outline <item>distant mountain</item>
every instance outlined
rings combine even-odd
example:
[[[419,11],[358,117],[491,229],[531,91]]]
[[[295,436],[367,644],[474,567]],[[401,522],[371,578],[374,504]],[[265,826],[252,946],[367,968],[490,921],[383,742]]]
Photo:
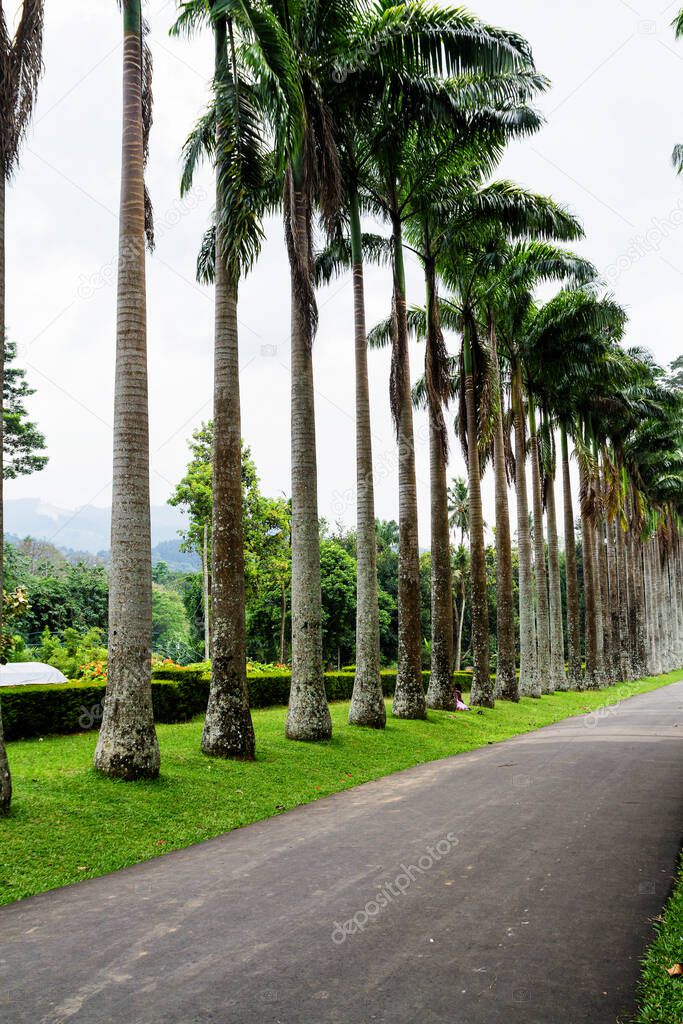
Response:
[[[22,538],[28,536],[47,541],[60,548],[89,552],[105,556],[110,547],[110,509],[88,506],[73,510],[62,509],[43,502],[38,499],[8,499],[4,506],[4,526],[6,534],[12,534]],[[167,506],[152,506],[151,513],[153,546],[169,542],[176,542],[172,550],[182,559],[186,557],[177,549],[178,531],[186,526],[185,516],[177,509]],[[160,554],[157,559],[163,558],[171,563],[169,559]]]
[[[173,540],[160,542],[152,549],[152,564],[162,561],[167,563],[170,569],[177,572],[199,572],[201,568],[201,560],[195,552],[185,552],[181,550],[179,541]]]

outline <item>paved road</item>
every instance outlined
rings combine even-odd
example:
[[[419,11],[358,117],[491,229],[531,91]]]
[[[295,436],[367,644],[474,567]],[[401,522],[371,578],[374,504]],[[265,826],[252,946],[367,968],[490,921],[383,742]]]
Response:
[[[0,1020],[5,1024],[372,1024],[564,1024],[613,1023],[633,1010],[638,960],[651,936],[651,925],[671,887],[683,826],[683,682],[649,695],[633,698],[601,718],[572,720],[486,749],[410,770],[117,874],[46,894],[0,910]]]

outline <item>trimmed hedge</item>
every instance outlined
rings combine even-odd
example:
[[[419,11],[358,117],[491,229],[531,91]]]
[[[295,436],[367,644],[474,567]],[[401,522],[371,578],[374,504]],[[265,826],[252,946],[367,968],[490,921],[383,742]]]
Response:
[[[7,740],[23,739],[54,734],[67,734],[99,728],[106,684],[70,682],[65,684],[9,687],[0,688],[0,698],[5,736]],[[152,694],[155,722],[170,724],[184,722],[205,711],[209,696],[210,676],[201,669],[191,667],[154,670],[152,682]],[[250,707],[257,708],[288,704],[291,679],[289,674],[248,676]],[[334,672],[324,675],[328,701],[342,701],[351,699],[354,680],[353,672]],[[383,692],[388,697],[393,696],[396,680],[396,670],[381,672]],[[460,672],[454,677],[456,684],[464,688],[469,686],[471,674]],[[426,688],[430,672],[422,672]]]

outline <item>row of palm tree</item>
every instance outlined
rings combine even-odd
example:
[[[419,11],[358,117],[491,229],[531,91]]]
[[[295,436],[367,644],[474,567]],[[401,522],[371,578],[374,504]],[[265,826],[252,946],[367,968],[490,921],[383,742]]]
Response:
[[[462,625],[464,592],[455,623],[447,477],[450,425],[454,417],[467,466],[467,508],[473,665],[471,703],[480,707],[570,687],[593,687],[682,663],[683,629],[681,581],[682,413],[680,395],[644,352],[624,349],[625,312],[600,290],[597,270],[565,246],[584,236],[579,220],[560,204],[493,176],[508,143],[536,132],[543,122],[532,101],[548,87],[523,37],[484,23],[459,7],[433,7],[420,0],[187,0],[180,5],[175,34],[212,31],[215,57],[210,103],[187,140],[181,188],[189,189],[201,160],[208,160],[216,174],[216,209],[198,258],[198,277],[214,286],[215,312],[211,685],[202,748],[210,756],[252,759],[256,750],[246,687],[237,311],[240,280],[257,262],[267,213],[282,213],[291,282],[292,686],[285,733],[293,740],[327,740],[332,728],[323,675],[313,347],[317,326],[316,288],[338,274],[352,272],[356,399],[358,594],[356,677],[349,718],[353,725],[382,728],[387,720],[380,671],[368,345],[391,345],[390,397],[399,455],[399,623],[394,716],[413,719],[456,706],[452,672]],[[95,764],[106,775],[126,779],[154,777],[160,771],[150,688],[151,564],[149,533],[145,285],[145,244],[152,243],[151,210],[143,181],[151,118],[151,66],[140,0],[121,0],[124,28],[124,115],[114,456],[109,681]],[[430,451],[432,668],[428,693],[423,687],[414,402],[428,409]],[[482,476],[490,463],[495,477],[498,643],[495,680],[490,661]],[[388,267],[392,285],[391,314],[367,334],[363,270],[368,261]],[[424,269],[425,302],[407,306],[405,252],[412,252]],[[555,488],[559,452],[562,474],[567,592],[563,602]],[[516,492],[520,640],[516,632],[509,490]],[[424,341],[424,375],[412,388],[410,337]],[[571,495],[570,454],[579,462],[580,496]],[[559,293],[540,304],[538,288],[555,284]],[[581,561],[574,544],[575,514],[581,519]],[[379,234],[364,233],[363,220],[379,225]],[[449,352],[447,337],[458,339],[457,357]]]

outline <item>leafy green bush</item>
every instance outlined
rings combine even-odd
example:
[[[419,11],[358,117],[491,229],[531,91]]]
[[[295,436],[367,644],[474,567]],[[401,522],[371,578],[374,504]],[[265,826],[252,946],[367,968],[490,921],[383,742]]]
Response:
[[[0,693],[6,739],[28,738],[58,733],[64,734],[99,728],[106,684],[88,680],[55,685],[4,687]],[[162,666],[153,670],[152,693],[155,721],[162,723],[184,722],[205,711],[209,695],[210,677],[205,664],[185,667]],[[265,674],[248,675],[250,707],[259,708],[288,704],[292,673],[276,671],[272,675]],[[324,677],[328,701],[350,700],[355,679],[353,672],[331,672]],[[388,697],[393,696],[396,680],[396,670],[381,672],[383,692]],[[456,685],[467,687],[472,679],[470,673],[459,673],[455,678]],[[423,676],[426,689],[430,673],[424,672]]]
[[[106,668],[107,651],[103,644],[103,632],[98,628],[94,627],[85,631],[69,628],[64,629],[60,635],[53,635],[48,627],[43,630],[40,644],[35,647],[27,647],[22,650],[20,658],[15,655],[15,660],[35,661],[49,664],[63,673],[68,679],[75,680],[82,678],[86,674],[90,675],[89,667],[98,664]]]
[[[66,734],[98,728],[101,720],[105,689],[105,684],[70,682],[65,684],[12,687],[3,687],[1,692],[3,721],[6,739],[28,738],[53,734]],[[163,680],[153,681],[152,694],[155,721],[165,723],[177,723],[187,721],[205,709],[208,697],[208,680],[188,679],[176,682]]]

